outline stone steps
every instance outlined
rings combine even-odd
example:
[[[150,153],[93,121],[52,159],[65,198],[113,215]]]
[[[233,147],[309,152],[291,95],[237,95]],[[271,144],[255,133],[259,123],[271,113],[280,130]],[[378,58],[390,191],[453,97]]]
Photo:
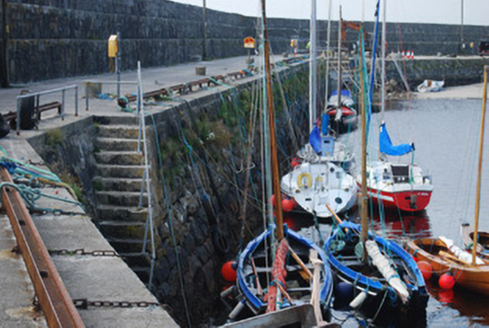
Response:
[[[98,129],[98,137],[107,138],[115,138],[134,139],[138,140],[139,134],[139,127],[130,125],[100,125]]]
[[[99,204],[97,208],[100,220],[105,221],[126,221],[130,222],[133,221],[141,222],[145,222],[148,213],[148,209],[144,207],[140,209],[136,206],[131,207],[125,206],[103,205]]]
[[[104,151],[102,152],[98,152],[94,154],[96,159],[97,163],[101,164],[118,165],[144,165],[144,159],[143,154],[136,151]]]
[[[97,137],[96,140],[96,146],[98,149],[102,149],[106,151],[137,151],[138,145],[138,139],[134,139],[105,137]]]
[[[144,155],[138,151],[139,126],[136,119],[133,125],[124,125],[111,120],[111,125],[99,125],[96,141],[97,151],[94,156],[97,164],[97,175],[93,180],[96,191],[98,219],[98,225],[101,232],[108,241],[143,282],[148,283],[150,272],[150,262],[148,254],[141,253],[143,248],[148,210],[148,193],[142,193],[142,208],[139,208],[144,171]],[[148,235],[147,248],[150,249],[150,239]]]
[[[142,165],[121,165],[101,164],[97,164],[97,169],[100,177],[126,178],[132,179],[133,178],[142,178],[144,173],[145,167]]]
[[[141,253],[143,245],[143,239],[136,239],[122,238],[110,237],[106,237],[107,241],[116,249],[119,254],[130,253]],[[149,239],[147,242],[149,243]]]
[[[140,191],[142,187],[143,179],[141,178],[113,178],[95,177],[94,182],[97,187],[97,191],[130,191],[135,192]],[[151,183],[151,178],[148,182]]]
[[[119,221],[100,221],[99,224],[99,228],[103,235],[107,237],[113,237],[117,238],[123,236],[126,238],[132,238],[144,240],[145,228],[146,224],[143,222]]]
[[[103,205],[125,206],[128,207],[138,207],[140,200],[140,192],[113,191],[99,191],[96,192],[98,204]],[[143,193],[142,198],[142,206],[144,207],[148,205],[148,197],[147,193]]]

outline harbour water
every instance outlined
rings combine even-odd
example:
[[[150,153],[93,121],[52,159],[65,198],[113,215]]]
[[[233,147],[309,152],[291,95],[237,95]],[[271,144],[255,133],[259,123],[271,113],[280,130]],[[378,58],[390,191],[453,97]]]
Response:
[[[434,185],[434,189],[431,201],[426,210],[415,214],[392,212],[373,216],[374,229],[378,232],[392,239],[400,241],[405,238],[446,236],[461,246],[460,227],[462,222],[467,222],[473,225],[475,209],[475,196],[479,137],[482,100],[415,100],[391,103],[383,118],[394,144],[409,142],[415,142],[414,160],[410,154],[399,159],[390,157],[393,162],[408,163],[412,161],[431,173]],[[428,283],[430,297],[426,314],[426,327],[460,327],[489,325],[489,309],[487,305],[488,298],[456,287],[451,291],[441,291],[435,280]],[[483,164],[483,173],[479,229],[489,231],[489,164]],[[381,114],[372,114],[369,135],[369,158],[375,158],[377,154],[378,127],[382,121]],[[349,312],[333,312],[334,320],[346,327],[355,327],[362,325],[362,321]],[[357,159],[357,166],[360,167],[360,131],[356,130],[349,134],[341,136],[341,140],[354,148]],[[302,225],[304,230],[311,229],[314,222],[312,218],[288,216],[287,220],[299,230]],[[318,222],[324,237],[330,231],[331,222]],[[486,133],[486,140],[484,148],[485,158],[489,156],[489,133]],[[358,214],[354,212],[347,214],[350,220],[358,221]]]

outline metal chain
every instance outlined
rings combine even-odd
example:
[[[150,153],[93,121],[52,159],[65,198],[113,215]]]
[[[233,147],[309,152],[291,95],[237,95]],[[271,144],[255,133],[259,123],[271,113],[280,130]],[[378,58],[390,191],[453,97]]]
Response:
[[[102,307],[125,308],[132,308],[130,307],[146,308],[150,306],[161,306],[160,304],[155,302],[139,301],[90,301],[86,299],[74,299],[73,302],[76,308],[85,309],[89,307]]]
[[[82,249],[69,250],[65,249],[53,250],[48,250],[49,254],[52,255],[66,255],[70,256],[77,255],[88,255],[98,257],[102,256],[113,257],[121,257],[118,253],[112,250],[101,250],[85,251],[82,247]]]

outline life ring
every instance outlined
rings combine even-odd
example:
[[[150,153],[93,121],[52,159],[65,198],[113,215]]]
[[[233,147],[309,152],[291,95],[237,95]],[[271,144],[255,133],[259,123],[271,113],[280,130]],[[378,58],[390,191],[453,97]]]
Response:
[[[310,174],[306,172],[304,172],[300,174],[299,175],[297,178],[297,183],[298,187],[302,189],[303,187],[310,188],[312,185],[312,178]],[[305,186],[303,184],[303,178],[305,177],[307,178],[307,182]]]

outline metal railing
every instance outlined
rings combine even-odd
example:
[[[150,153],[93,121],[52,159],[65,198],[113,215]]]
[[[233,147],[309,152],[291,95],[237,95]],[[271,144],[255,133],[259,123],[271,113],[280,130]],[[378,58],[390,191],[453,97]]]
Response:
[[[86,107],[86,111],[89,111],[89,85],[90,83],[94,84],[109,85],[117,85],[118,91],[118,98],[120,95],[120,84],[138,85],[138,81],[109,81],[89,80],[83,80],[85,91]],[[140,89],[138,86],[137,90],[138,94],[138,98],[139,100],[139,95]],[[138,102],[138,114],[140,110],[140,105]]]
[[[36,103],[37,114],[36,119],[39,120],[40,118],[40,113],[39,109],[40,105],[40,96],[45,95],[61,92],[62,94],[61,108],[61,112],[62,120],[64,120],[65,114],[65,91],[73,89],[75,90],[74,98],[75,110],[75,116],[78,116],[78,85],[72,85],[70,86],[54,89],[22,95],[17,96],[17,112],[16,131],[18,136],[20,134],[21,116],[21,101],[24,99],[31,98],[35,97]]]
[[[143,101],[143,97],[140,62],[138,60],[138,93],[137,104],[139,119],[138,152],[144,151],[144,172],[138,209],[143,207],[143,195],[146,189],[148,201],[148,214],[145,227],[143,246],[141,251],[142,255],[147,253],[147,237],[149,232],[151,244],[150,272],[148,284],[148,289],[151,290],[156,257],[155,244],[153,218],[153,210],[151,189],[150,182],[149,171],[148,150],[146,134],[146,127]],[[144,149],[141,149],[141,142]]]

